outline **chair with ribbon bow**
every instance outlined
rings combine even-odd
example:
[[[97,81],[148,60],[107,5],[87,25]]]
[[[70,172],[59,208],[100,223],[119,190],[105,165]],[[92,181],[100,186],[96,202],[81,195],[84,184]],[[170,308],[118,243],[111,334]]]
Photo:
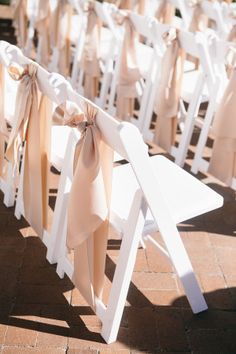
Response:
[[[102,335],[107,343],[115,342],[132,274],[139,242],[143,240],[151,242],[169,258],[181,280],[187,297],[194,313],[206,310],[207,306],[201,292],[185,249],[176,227],[177,223],[222,206],[222,197],[163,156],[149,157],[147,148],[138,129],[134,125],[127,122],[118,122],[93,103],[74,93],[68,92],[69,100],[54,111],[61,116],[62,121],[78,128],[78,134],[74,129],[70,135],[62,169],[53,222],[58,223],[57,233],[53,235],[54,249],[52,246],[50,256],[57,264],[57,272],[61,278],[67,274],[96,313],[102,322]],[[102,300],[108,221],[122,236],[121,249],[110,291],[109,299],[106,305]],[[130,163],[112,168],[112,157],[111,150],[115,150]],[[150,236],[154,230],[159,230],[165,246],[161,246]],[[67,110],[72,103],[78,106],[70,116]],[[74,262],[68,254],[68,249],[74,250]]]
[[[23,214],[49,249],[50,240],[47,236],[46,231],[48,222],[47,218],[48,202],[48,175],[50,163],[60,170],[65,151],[70,128],[66,127],[51,126],[52,108],[52,103],[57,104],[65,100],[66,88],[70,84],[59,74],[50,74],[39,65],[24,57],[20,49],[1,40],[0,45],[0,55],[1,71],[4,75],[5,80],[1,80],[2,98],[5,104],[1,106],[1,170],[6,165],[8,176],[1,174],[1,188],[4,193],[4,201],[7,206],[13,206],[15,199],[15,191],[18,186],[15,210],[15,214],[18,219]],[[6,152],[3,145],[6,141],[7,147]],[[19,169],[22,156],[22,162],[19,176]],[[41,98],[38,92],[42,93]]]
[[[108,112],[122,120],[128,120],[135,124],[143,133],[143,124],[146,119],[151,119],[154,101],[150,96],[153,86],[157,85],[159,73],[160,51],[156,51],[152,46],[153,38],[153,34],[151,30],[152,22],[148,17],[142,16],[133,12],[122,13],[116,12],[113,19],[122,25],[125,29],[115,64],[114,73],[112,80],[109,98],[108,108]],[[161,34],[169,28],[169,25],[163,24],[159,24],[157,37],[161,39]]]
[[[127,122],[120,123],[93,103],[76,93],[65,79],[56,77],[23,56],[17,48],[1,41],[0,49],[6,53],[11,60],[9,69],[13,78],[20,80],[19,100],[21,109],[17,116],[17,121],[11,133],[6,153],[9,160],[13,159],[15,150],[21,142],[25,142],[21,172],[21,179],[17,198],[23,198],[23,206],[20,210],[42,238],[48,249],[47,258],[57,263],[57,272],[61,277],[66,273],[74,283],[102,321],[102,336],[109,343],[116,340],[118,330],[133,270],[139,242],[143,239],[152,243],[170,259],[182,283],[191,307],[194,313],[205,311],[207,307],[185,249],[175,224],[222,206],[222,197],[163,156],[149,157],[147,148],[138,129],[134,125]],[[44,232],[44,211],[42,207],[47,199],[48,188],[46,175],[48,158],[45,139],[41,140],[41,132],[49,134],[50,130],[48,126],[51,110],[44,98],[38,107],[36,89],[37,85],[43,94],[58,105],[54,114],[62,124],[71,127],[70,135],[63,162],[51,232]],[[108,303],[104,304],[102,297],[107,240],[109,222],[123,235],[119,257],[111,287]],[[116,151],[127,160],[129,164],[113,167],[112,149]],[[164,247],[159,245],[150,234],[158,229],[163,239]],[[73,250],[74,262],[68,259],[68,249]],[[17,61],[21,67],[12,64]],[[34,144],[38,138],[40,143]]]
[[[100,107],[105,108],[107,101],[113,69],[114,61],[116,57],[121,35],[119,29],[113,21],[111,15],[115,7],[116,6],[105,2],[101,3],[97,1],[91,2],[84,1],[84,10],[82,10],[82,26],[78,40],[76,51],[73,62],[71,80],[72,86],[81,94],[90,99],[95,101]]]

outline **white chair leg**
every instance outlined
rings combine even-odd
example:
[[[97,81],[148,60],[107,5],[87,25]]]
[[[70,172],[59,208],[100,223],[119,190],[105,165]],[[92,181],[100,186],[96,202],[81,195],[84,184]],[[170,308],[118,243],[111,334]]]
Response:
[[[58,191],[55,208],[53,216],[53,220],[50,235],[46,230],[44,233],[43,240],[45,240],[47,248],[47,253],[46,257],[50,263],[56,263],[60,255],[61,248],[62,242],[63,233],[66,232],[65,227],[66,221],[65,210],[67,210],[68,199],[71,186],[72,176],[73,172],[71,166],[73,165],[72,161],[73,157],[72,148],[73,141],[72,140],[71,135],[68,140],[69,142],[66,149],[65,155],[65,159],[66,163],[63,165],[59,182]]]
[[[102,330],[101,335],[107,343],[111,343],[116,340],[125,303],[135,263],[137,251],[145,221],[145,211],[143,214],[142,205],[142,193],[139,189],[135,195],[132,207],[127,223],[127,227],[124,233],[119,256],[113,280],[108,303],[107,309],[102,319]]]
[[[23,188],[24,172],[25,158],[24,149],[23,147],[22,152],[23,156],[21,169],[20,174],[19,184],[18,187],[18,191],[16,199],[15,212],[14,210],[15,217],[19,220],[24,213],[23,195]]]
[[[6,181],[2,182],[4,183],[4,201],[3,199],[4,204],[8,207],[12,207],[14,205],[15,199],[15,182],[13,176],[13,169],[11,163],[8,163],[7,170],[7,176]]]
[[[208,308],[200,288],[188,256],[176,226],[168,225],[166,228],[166,233],[162,237],[164,241],[170,258],[182,283],[187,298],[189,302],[192,309],[193,313],[198,313],[203,311]]]

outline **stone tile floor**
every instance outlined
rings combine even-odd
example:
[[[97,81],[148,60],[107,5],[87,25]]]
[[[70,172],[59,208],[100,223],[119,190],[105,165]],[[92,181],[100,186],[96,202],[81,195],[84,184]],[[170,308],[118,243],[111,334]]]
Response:
[[[193,315],[176,275],[169,262],[150,245],[145,249],[139,249],[117,342],[110,345],[105,344],[100,334],[100,322],[72,284],[68,278],[61,279],[57,276],[54,265],[50,265],[46,259],[46,248],[34,232],[23,219],[19,221],[14,217],[14,209],[5,207],[0,197],[0,353],[96,353],[186,353],[225,354],[236,353],[236,224],[235,217],[236,211],[235,192],[212,177],[199,174],[198,178],[202,180],[224,196],[225,202],[222,208],[179,225],[182,238],[209,306],[209,310],[197,315]],[[104,299],[108,297],[109,289],[119,251],[120,241],[111,236],[108,246]],[[51,199],[55,199],[55,183],[59,176],[52,173]],[[189,169],[190,158],[184,168]],[[155,237],[160,240],[158,232]]]

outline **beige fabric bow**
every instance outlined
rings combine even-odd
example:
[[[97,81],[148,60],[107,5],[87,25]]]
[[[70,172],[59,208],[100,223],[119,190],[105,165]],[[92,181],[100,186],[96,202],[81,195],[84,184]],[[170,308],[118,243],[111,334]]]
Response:
[[[77,144],[75,149],[74,160],[74,175],[68,203],[68,216],[67,245],[69,249],[74,249],[74,270],[73,281],[92,308],[95,306],[95,296],[102,297],[108,230],[108,222],[111,187],[111,182],[112,164],[113,158],[111,149],[103,142],[100,132],[96,124],[96,120],[97,110],[90,104],[86,102],[84,113],[76,106],[71,106],[70,102],[56,108],[56,115],[58,120],[58,115],[64,119],[64,123],[72,127],[77,127],[81,133],[81,138]]]
[[[9,73],[14,80],[20,80],[16,100],[15,123],[11,131],[5,155],[8,160],[17,168],[18,167],[19,149],[24,141],[25,147],[25,164],[23,180],[23,198],[24,202],[25,218],[41,238],[44,230],[47,226],[48,189],[49,160],[51,111],[51,103],[47,97],[42,96],[38,108],[38,91],[36,82],[37,70],[37,66],[33,63],[28,65],[24,68],[20,67],[16,64],[12,64],[8,69]]]
[[[121,58],[118,77],[117,84],[117,99],[116,103],[117,109],[117,118],[124,120],[129,120],[133,115],[134,103],[135,99],[138,95],[137,88],[136,86],[141,77],[140,71],[138,67],[137,59],[135,38],[136,34],[133,27],[132,23],[129,17],[128,13],[124,13],[121,21],[124,23],[125,29],[124,37],[121,52]]]
[[[232,74],[221,101],[216,113],[213,125],[213,131],[215,138],[212,154],[209,167],[209,172],[217,178],[222,181],[231,186],[232,177],[236,177],[236,123],[235,119],[236,105],[236,67]]]
[[[159,5],[155,14],[155,16],[160,23],[168,24],[172,24],[173,18],[175,14],[175,6],[171,4],[166,0],[161,0]]]
[[[101,26],[101,21],[97,15],[94,6],[93,2],[89,1],[85,10],[88,14],[86,33],[84,47],[81,60],[81,67],[84,72],[84,96],[89,99],[93,101],[98,93],[98,87],[100,75],[100,48]]]
[[[157,114],[157,118],[154,141],[165,150],[169,152],[175,140],[176,129],[177,125],[177,115],[179,108],[179,103],[181,88],[183,73],[183,68],[185,56],[185,53],[180,46],[176,29],[172,28],[164,34],[163,38],[167,45],[167,48],[162,60],[162,66],[160,82],[157,92],[155,106],[155,113]]]
[[[201,6],[202,0],[192,0],[188,2],[189,6],[193,7],[193,11],[192,18],[189,28],[189,31],[194,32],[198,31],[203,32],[208,26],[208,17],[204,12]]]

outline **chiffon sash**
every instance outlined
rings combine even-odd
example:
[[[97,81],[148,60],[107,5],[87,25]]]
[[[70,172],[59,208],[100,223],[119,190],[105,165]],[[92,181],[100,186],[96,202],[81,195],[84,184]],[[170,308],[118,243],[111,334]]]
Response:
[[[41,238],[43,234],[43,230],[47,227],[48,187],[50,141],[51,107],[51,103],[47,97],[41,96],[40,102],[38,102],[37,75],[37,66],[34,64],[30,64],[23,68],[13,64],[8,69],[9,73],[13,79],[20,81],[17,94],[15,116],[15,123],[11,131],[5,155],[8,161],[10,161],[17,170],[18,166],[20,146],[24,143],[24,148],[25,162],[23,180],[23,195],[25,218]]]
[[[21,48],[24,48],[27,38],[27,21],[28,21],[26,8],[27,10],[27,0],[14,0],[10,2],[13,9],[13,19],[15,23],[18,46]]]
[[[50,11],[49,1],[47,0],[39,0],[38,7],[38,15],[36,19],[36,28],[38,32],[39,41],[38,50],[38,56],[40,59],[40,64],[45,67],[47,67],[50,59],[50,54],[49,33]]]
[[[98,93],[98,86],[100,75],[100,47],[101,25],[101,21],[98,17],[96,13],[94,8],[94,4],[90,1],[86,10],[88,12],[88,16],[84,48],[81,60],[81,66],[84,72],[84,96],[89,99],[93,101]]]
[[[202,0],[190,0],[188,3],[190,7],[193,7],[193,11],[192,18],[189,28],[189,31],[194,32],[194,33],[198,31],[203,32],[208,26],[208,17],[204,12],[201,6],[201,4]]]
[[[73,281],[89,304],[95,308],[95,296],[101,298],[103,286],[108,230],[108,226],[109,207],[111,191],[111,183],[112,163],[113,159],[111,150],[103,141],[99,130],[96,124],[97,111],[90,103],[85,103],[85,108],[83,113],[78,107],[71,107],[71,103],[67,103],[56,108],[56,115],[58,121],[58,114],[64,120],[64,124],[78,128],[81,133],[81,138],[76,146],[74,156],[74,174],[69,199],[68,206],[67,245],[69,249],[74,249],[74,268]]]
[[[235,118],[236,106],[236,69],[234,69],[219,106],[216,113],[213,125],[213,131],[215,138],[209,168],[209,172],[217,178],[222,181],[231,186],[231,181],[233,177],[236,177],[236,122]]]
[[[138,67],[136,49],[135,38],[136,34],[133,27],[131,21],[126,13],[122,19],[125,27],[125,32],[121,52],[121,58],[118,77],[117,90],[117,118],[124,120],[129,120],[133,115],[134,103],[135,99],[138,95],[137,88],[137,83],[140,79],[141,75],[140,71]]]
[[[71,58],[70,41],[70,35],[72,18],[73,10],[72,5],[67,2],[63,1],[59,1],[60,5],[59,18],[59,27],[58,31],[59,29],[58,43],[57,41],[59,52],[59,57],[58,66],[59,72],[65,76],[66,78],[70,73],[70,62]]]
[[[185,54],[179,43],[176,30],[173,28],[164,34],[164,39],[167,45],[167,48],[162,60],[162,68],[160,81],[157,92],[155,106],[155,112],[157,116],[154,141],[162,148],[169,152],[174,142],[175,138],[177,123],[177,115],[179,108],[179,103],[184,64]]]
[[[173,18],[175,14],[175,6],[171,4],[166,0],[161,0],[159,5],[155,14],[155,16],[160,23],[168,24],[172,24]]]

